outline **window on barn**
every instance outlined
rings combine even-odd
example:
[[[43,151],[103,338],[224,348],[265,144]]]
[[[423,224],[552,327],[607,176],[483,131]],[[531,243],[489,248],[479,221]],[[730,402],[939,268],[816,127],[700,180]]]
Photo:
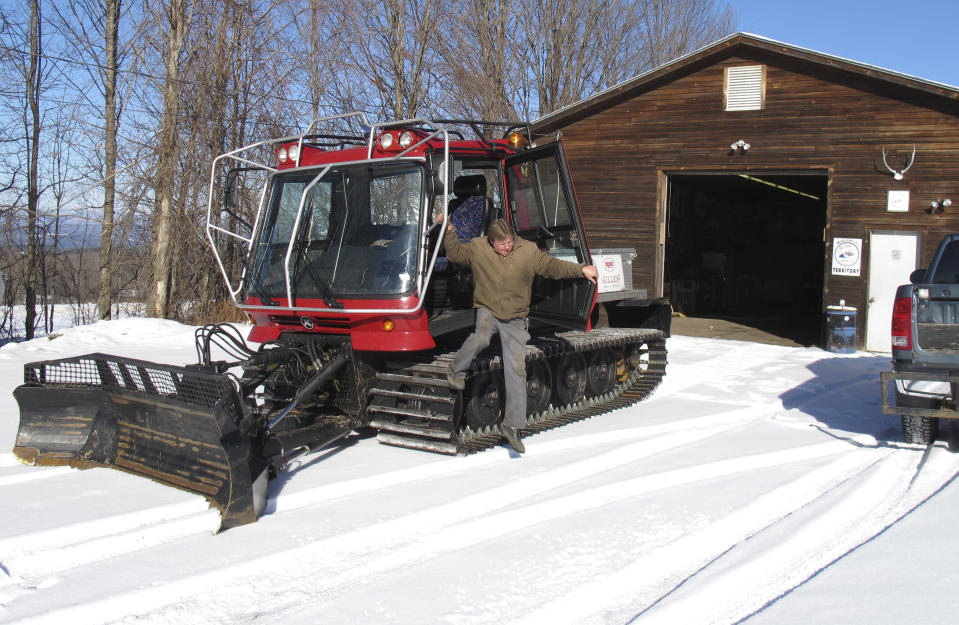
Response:
[[[725,68],[725,111],[760,110],[764,108],[765,82],[764,66],[760,65],[752,66],[733,66]]]

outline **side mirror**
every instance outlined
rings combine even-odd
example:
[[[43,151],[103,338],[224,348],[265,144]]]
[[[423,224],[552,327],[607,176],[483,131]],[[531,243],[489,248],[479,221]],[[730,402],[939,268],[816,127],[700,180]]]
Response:
[[[238,201],[237,193],[238,189],[237,181],[239,172],[236,170],[232,170],[228,172],[223,191],[223,205],[225,210],[232,213],[236,208]]]
[[[447,160],[436,160],[435,162],[431,156],[427,164],[430,175],[430,179],[432,186],[434,196],[444,195],[446,189],[447,169]]]
[[[910,274],[910,283],[915,284],[919,284],[925,282],[926,278],[926,269],[917,269]]]

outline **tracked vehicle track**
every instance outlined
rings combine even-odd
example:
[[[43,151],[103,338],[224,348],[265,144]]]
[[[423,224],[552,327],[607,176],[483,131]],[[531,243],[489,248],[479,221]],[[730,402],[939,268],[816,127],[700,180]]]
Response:
[[[533,337],[526,350],[529,413],[524,431],[528,433],[540,432],[630,405],[642,400],[658,386],[665,372],[666,360],[665,339],[661,331],[649,329],[603,328],[586,333],[572,331],[548,337]],[[377,374],[375,386],[370,390],[368,410],[375,415],[371,425],[377,429],[380,443],[453,455],[469,453],[495,446],[501,439],[502,374],[500,358],[484,351],[476,360],[468,373],[466,390],[461,393],[448,387],[446,372],[455,352],[438,355],[433,361],[410,364],[393,372]]]

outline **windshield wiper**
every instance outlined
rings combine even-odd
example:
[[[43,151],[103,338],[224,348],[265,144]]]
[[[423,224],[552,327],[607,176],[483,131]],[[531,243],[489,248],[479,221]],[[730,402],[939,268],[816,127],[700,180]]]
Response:
[[[320,291],[323,300],[329,308],[341,309],[344,307],[342,302],[339,301],[330,287],[315,268],[310,265],[306,266],[307,271]]]
[[[277,306],[277,303],[264,291],[262,287],[258,282],[251,280],[249,285],[256,295],[260,298],[262,303],[267,306]]]
[[[345,306],[337,298],[329,285],[323,277],[311,263],[307,263],[303,267],[313,282],[320,292],[321,298],[327,306],[333,309],[341,309]],[[301,244],[296,259],[296,264],[293,283],[298,285],[300,272],[299,268],[302,263],[305,256],[306,244]]]

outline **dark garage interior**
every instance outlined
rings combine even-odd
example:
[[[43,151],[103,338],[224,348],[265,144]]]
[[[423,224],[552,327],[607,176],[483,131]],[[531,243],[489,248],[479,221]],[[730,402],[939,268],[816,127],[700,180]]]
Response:
[[[824,231],[826,223],[828,177],[824,174],[673,174],[669,178],[664,284],[675,311],[688,317],[723,320],[746,326],[804,345],[817,345],[822,339],[822,304],[825,254]]]

